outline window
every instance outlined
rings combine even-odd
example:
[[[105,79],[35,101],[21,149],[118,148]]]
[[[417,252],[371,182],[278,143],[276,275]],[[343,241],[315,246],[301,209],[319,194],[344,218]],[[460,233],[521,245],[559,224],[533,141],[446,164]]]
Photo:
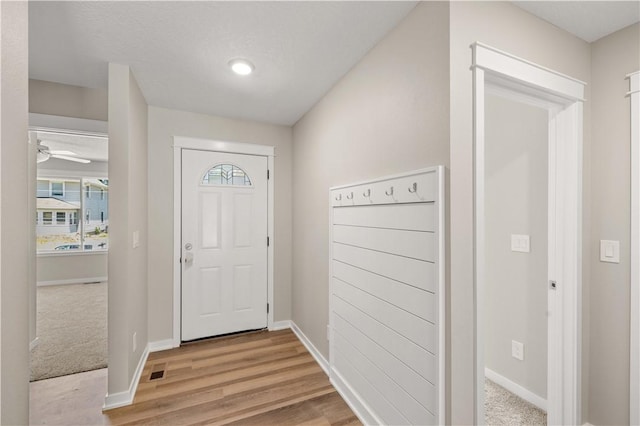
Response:
[[[50,193],[51,197],[64,197],[64,182],[51,182],[50,185]]]
[[[56,212],[56,225],[64,225],[66,222],[66,213],[64,212]]]
[[[38,176],[37,180],[38,190],[36,222],[36,246],[39,253],[97,251],[108,250],[108,180],[88,177],[67,178]],[[95,193],[91,199],[91,192]]]
[[[229,164],[220,164],[211,168],[204,176],[202,182],[203,184],[212,185],[224,185],[247,186],[251,186],[251,183],[250,179],[244,170],[236,166]]]

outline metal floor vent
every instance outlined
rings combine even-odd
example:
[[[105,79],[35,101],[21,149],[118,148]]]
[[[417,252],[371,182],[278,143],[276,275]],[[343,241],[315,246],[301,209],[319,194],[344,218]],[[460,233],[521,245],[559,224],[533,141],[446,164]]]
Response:
[[[153,372],[152,372],[150,376],[149,380],[154,380],[163,378],[164,374],[164,370],[159,371]]]

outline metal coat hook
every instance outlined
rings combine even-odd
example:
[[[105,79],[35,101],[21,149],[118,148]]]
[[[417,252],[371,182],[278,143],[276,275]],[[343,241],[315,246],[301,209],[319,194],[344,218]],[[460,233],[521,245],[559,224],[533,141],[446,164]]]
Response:
[[[342,194],[337,194],[339,195],[335,197],[336,202],[337,201],[341,201],[342,197]]]
[[[368,198],[368,196],[369,198],[371,194],[371,190],[369,189],[367,189],[367,191],[363,193],[363,196]]]
[[[347,194],[347,199],[351,199],[349,200],[353,199],[353,192],[351,192],[348,196]]]
[[[394,192],[394,189],[392,185],[388,191],[385,191],[385,194],[388,196],[392,196]]]
[[[415,193],[417,190],[417,184],[415,181],[409,189],[408,187],[408,191],[411,193]]]

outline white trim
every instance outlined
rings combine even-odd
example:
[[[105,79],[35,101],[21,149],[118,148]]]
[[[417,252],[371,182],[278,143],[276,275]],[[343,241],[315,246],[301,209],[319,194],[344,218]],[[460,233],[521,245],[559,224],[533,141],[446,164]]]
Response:
[[[108,133],[108,122],[106,121],[85,119],[77,118],[33,113],[29,113],[29,126],[31,130],[49,131],[58,133],[62,131],[74,134],[94,134],[105,137]]]
[[[330,380],[331,383],[344,400],[361,422],[364,425],[385,425],[384,421],[375,415],[375,411],[358,395],[338,371],[333,370]]]
[[[36,282],[38,287],[50,286],[59,285],[82,284],[91,284],[101,282],[105,282],[109,280],[105,275],[100,277],[95,277],[79,278],[59,280],[40,281]]]
[[[173,344],[175,348],[181,345],[181,259],[182,189],[181,181],[182,171],[181,153],[183,149],[193,149],[197,150],[262,156],[266,156],[268,161],[269,178],[267,182],[268,199],[267,214],[267,235],[271,241],[267,249],[267,302],[270,308],[267,317],[267,329],[273,328],[275,306],[274,301],[274,274],[275,220],[274,216],[275,170],[275,148],[271,146],[234,142],[212,140],[179,136],[174,136],[174,180],[174,230],[173,259],[174,263],[173,274]]]
[[[35,337],[30,343],[29,349],[30,353],[32,351],[39,345],[40,341],[39,337]]]
[[[498,385],[499,385],[517,396],[546,412],[547,410],[547,400],[518,384],[488,368],[485,367],[485,377]]]
[[[329,365],[326,359],[307,337],[293,321],[291,321],[291,328],[294,333],[303,344],[313,357],[327,375],[329,376]]]
[[[272,324],[268,329],[270,331],[276,331],[286,329],[290,329],[292,328],[291,324],[291,320],[285,320],[283,321],[277,321]]]
[[[628,75],[630,89],[627,95],[630,99],[631,128],[630,133],[631,139],[630,143],[631,159],[631,230],[630,267],[631,271],[630,288],[630,297],[631,301],[630,310],[630,424],[635,425],[640,424],[640,265],[638,260],[640,256],[640,71]]]
[[[223,141],[188,137],[178,136],[174,136],[173,148],[192,149],[206,151],[211,151],[251,155],[270,156],[274,156],[275,148],[271,146],[237,142]]]
[[[129,390],[106,395],[103,407],[103,411],[125,406],[132,404],[143,370],[150,352],[148,343],[140,359],[130,383]]]
[[[82,251],[78,250],[79,251],[70,251],[72,250],[67,251],[63,250],[55,251],[46,251],[38,252],[37,255],[38,258],[43,257],[55,257],[78,256],[101,255],[107,255],[109,250]]]
[[[163,340],[150,342],[148,343],[149,353],[157,352],[171,349],[175,348],[173,339],[165,339]]]
[[[484,222],[484,159],[485,89],[494,85],[500,86],[503,94],[512,90],[513,96],[529,103],[537,97],[542,104],[548,104],[549,124],[549,279],[558,282],[557,290],[548,290],[548,311],[556,313],[548,320],[548,339],[547,404],[549,424],[579,424],[581,415],[581,373],[582,221],[582,136],[584,83],[479,43],[473,43],[473,48],[474,116],[474,320],[475,424],[484,424],[484,376],[485,372],[483,354],[484,341],[483,320],[484,296]]]
[[[584,87],[586,83],[510,54],[482,43],[478,42],[472,44],[473,54],[473,69],[479,67],[493,74],[497,74],[517,84],[536,87],[546,92],[551,93],[572,101],[584,100]]]

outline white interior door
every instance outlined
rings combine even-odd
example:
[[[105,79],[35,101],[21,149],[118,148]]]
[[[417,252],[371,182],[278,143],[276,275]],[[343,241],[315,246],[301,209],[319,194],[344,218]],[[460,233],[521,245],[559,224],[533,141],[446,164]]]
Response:
[[[267,157],[184,149],[182,155],[182,339],[186,341],[240,331],[265,328],[267,324],[267,168],[268,162]]]

